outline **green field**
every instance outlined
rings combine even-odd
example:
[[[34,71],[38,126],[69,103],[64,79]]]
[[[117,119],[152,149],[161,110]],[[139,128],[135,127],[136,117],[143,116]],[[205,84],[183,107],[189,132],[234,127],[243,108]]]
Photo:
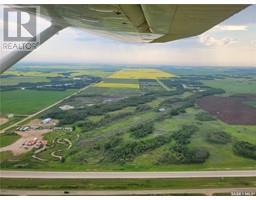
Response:
[[[12,113],[17,114],[30,114],[39,110],[73,93],[74,93],[75,90],[58,91],[47,91],[25,90],[15,90],[13,91],[5,91],[0,93],[1,100],[0,109],[1,113],[4,114]]]
[[[3,147],[11,144],[20,138],[20,136],[14,133],[9,134],[3,133],[5,134],[0,134],[0,147]]]
[[[206,85],[211,87],[224,89],[226,91],[227,95],[240,94],[244,93],[245,94],[256,94],[256,89],[255,91],[256,86],[256,82],[255,80],[240,78],[242,79],[232,78],[228,78],[226,79],[222,79],[202,81]]]

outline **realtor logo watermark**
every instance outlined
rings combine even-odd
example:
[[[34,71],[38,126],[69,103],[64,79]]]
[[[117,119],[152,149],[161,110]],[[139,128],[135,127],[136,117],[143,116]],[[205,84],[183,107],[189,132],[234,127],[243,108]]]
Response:
[[[39,36],[37,32],[37,16],[39,16],[40,8],[39,6],[22,6],[22,11],[20,7],[3,7],[3,17],[4,21],[3,26],[3,41],[1,46],[2,50],[7,51],[11,51],[15,50],[22,51],[31,51],[35,49],[40,44],[40,40]]]

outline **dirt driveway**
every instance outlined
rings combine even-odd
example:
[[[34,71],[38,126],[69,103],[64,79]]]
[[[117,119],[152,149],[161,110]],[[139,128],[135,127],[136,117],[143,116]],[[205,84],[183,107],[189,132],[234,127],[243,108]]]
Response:
[[[0,152],[9,151],[10,151],[16,156],[20,155],[29,151],[34,147],[32,146],[26,146],[26,149],[25,146],[23,144],[28,141],[32,140],[35,138],[39,139],[37,140],[41,140],[43,139],[43,135],[53,130],[50,129],[34,130],[33,129],[31,130],[23,132],[21,131],[16,131],[17,134],[21,136],[22,137],[15,142],[14,143],[4,147],[0,148]]]

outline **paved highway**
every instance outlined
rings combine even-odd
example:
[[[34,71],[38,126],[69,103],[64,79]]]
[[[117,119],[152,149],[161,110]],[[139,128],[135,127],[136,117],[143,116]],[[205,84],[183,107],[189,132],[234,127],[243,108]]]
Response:
[[[170,178],[193,178],[214,177],[256,177],[256,170],[236,171],[197,171],[175,172],[61,172],[39,171],[18,171],[0,170],[0,178],[26,178],[55,179],[121,179],[119,178],[126,179],[139,179]]]

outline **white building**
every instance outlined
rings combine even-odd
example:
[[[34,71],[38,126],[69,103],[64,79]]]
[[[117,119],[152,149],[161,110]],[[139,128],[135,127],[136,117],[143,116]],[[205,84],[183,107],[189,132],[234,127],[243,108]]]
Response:
[[[74,109],[74,106],[66,105],[62,105],[64,106],[60,106],[59,108],[64,111]]]
[[[50,118],[45,118],[47,119],[43,119],[42,122],[43,124],[47,124],[51,122],[53,120]]]

